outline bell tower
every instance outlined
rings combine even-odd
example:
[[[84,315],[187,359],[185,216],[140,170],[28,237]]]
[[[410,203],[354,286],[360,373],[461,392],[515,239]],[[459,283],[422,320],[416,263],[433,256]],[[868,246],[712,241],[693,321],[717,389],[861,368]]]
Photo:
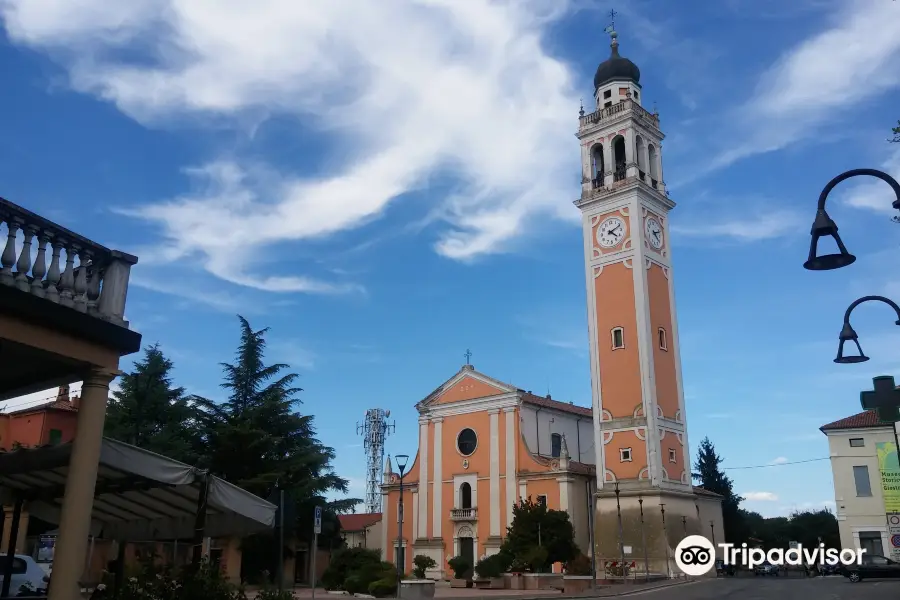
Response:
[[[624,547],[642,548],[641,538],[629,537],[627,522],[642,509],[646,514],[648,554],[657,562],[673,556],[666,548],[660,504],[673,520],[669,527],[682,535],[682,516],[691,521],[692,533],[700,533],[700,513],[692,487],[675,307],[668,212],[676,206],[667,193],[662,174],[661,145],[663,138],[658,115],[643,108],[639,68],[619,53],[618,34],[610,28],[611,56],[598,67],[594,80],[595,110],[587,114],[581,109],[577,136],[581,143],[582,193],[575,205],[582,211],[597,478],[595,551],[601,559],[620,560]],[[623,542],[615,523],[621,510],[627,539]],[[643,567],[643,552],[636,550],[633,558]],[[665,563],[658,562],[654,573],[664,572]],[[683,535],[671,538],[670,550]]]

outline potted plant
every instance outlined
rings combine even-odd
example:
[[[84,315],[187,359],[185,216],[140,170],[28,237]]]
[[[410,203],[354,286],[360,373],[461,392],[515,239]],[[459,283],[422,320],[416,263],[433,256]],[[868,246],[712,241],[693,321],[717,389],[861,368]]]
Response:
[[[427,570],[432,569],[436,566],[435,560],[429,556],[420,554],[414,557],[413,562],[414,567],[412,571],[412,574],[415,579],[420,580],[425,579],[426,577]]]
[[[495,589],[504,589],[504,580],[502,576],[504,569],[504,556],[500,554],[495,554],[485,557],[476,564],[475,569],[478,578],[475,582],[476,588]]]
[[[467,559],[461,556],[455,556],[446,562],[454,574],[454,578],[450,582],[451,588],[469,588],[473,586],[471,575],[472,565]]]

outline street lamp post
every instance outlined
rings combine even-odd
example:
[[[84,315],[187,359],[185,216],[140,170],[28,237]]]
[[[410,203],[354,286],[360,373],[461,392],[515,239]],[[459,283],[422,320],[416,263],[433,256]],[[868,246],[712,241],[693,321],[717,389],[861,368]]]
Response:
[[[403,479],[409,456],[401,454],[395,456],[395,458],[399,472],[399,493],[398,514],[399,526],[398,524],[397,559],[397,598],[400,598],[401,590],[401,583],[405,565],[405,549],[403,545],[403,532],[404,512],[403,489]]]
[[[660,507],[662,522],[662,526],[663,530],[666,553],[666,570],[667,578],[671,578],[670,562],[669,551],[669,542],[667,534],[666,522],[665,517],[665,503],[660,503]]]
[[[627,582],[625,562],[624,539],[623,525],[620,502],[620,490],[618,480],[615,483],[615,493],[617,504],[618,530],[619,534],[619,542],[620,552],[623,583]]]
[[[881,296],[865,296],[856,300],[850,304],[845,312],[842,328],[839,337],[839,346],[837,356],[833,362],[840,364],[851,364],[865,362],[869,360],[862,350],[858,339],[858,335],[850,323],[850,316],[853,310],[858,306],[863,303],[871,301],[878,301],[887,304],[894,309],[897,319],[894,324],[900,326],[900,306],[888,298]],[[849,341],[854,343],[859,354],[846,356],[844,354],[844,344]]]
[[[831,270],[848,266],[856,261],[856,257],[849,253],[839,236],[837,226],[824,209],[828,194],[833,190],[836,185],[847,179],[857,176],[871,176],[881,179],[889,184],[895,193],[896,199],[892,204],[893,208],[900,210],[900,183],[884,172],[872,169],[854,169],[838,175],[827,184],[819,196],[816,215],[811,230],[812,237],[808,259],[804,264],[804,268],[815,271],[824,270]],[[833,237],[838,247],[839,253],[818,256],[818,242],[823,237]]]
[[[645,579],[649,583],[649,567],[648,552],[644,524],[643,499],[641,495],[639,495],[638,500],[640,511],[640,523],[642,543],[644,557]]]

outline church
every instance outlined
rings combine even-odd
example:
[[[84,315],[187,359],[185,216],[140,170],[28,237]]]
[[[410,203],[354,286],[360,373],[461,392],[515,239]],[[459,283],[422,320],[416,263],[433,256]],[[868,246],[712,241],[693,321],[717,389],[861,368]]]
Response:
[[[471,563],[497,552],[512,520],[514,503],[528,498],[569,514],[581,552],[596,559],[597,575],[603,578],[606,565],[623,558],[639,572],[669,577],[679,573],[674,560],[674,548],[686,535],[703,535],[715,543],[723,541],[721,497],[693,486],[680,356],[668,214],[675,207],[663,180],[662,143],[659,114],[643,109],[639,67],[619,54],[618,34],[611,32],[611,56],[598,66],[594,79],[595,111],[580,111],[578,126],[582,167],[581,195],[574,203],[582,214],[592,395],[591,408],[543,397],[480,372],[468,363],[416,405],[419,415],[419,452],[405,469],[402,538],[400,534],[399,474],[388,460],[382,488],[383,508],[382,548],[385,560],[402,562],[409,573],[414,555],[429,555],[438,564],[428,577],[450,578],[447,560],[462,555]]]

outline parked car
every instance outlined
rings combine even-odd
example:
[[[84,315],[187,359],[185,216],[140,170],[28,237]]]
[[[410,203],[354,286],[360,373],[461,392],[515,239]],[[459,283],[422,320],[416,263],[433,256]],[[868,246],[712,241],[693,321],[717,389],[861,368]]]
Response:
[[[860,565],[841,565],[841,574],[848,578],[850,582],[857,583],[864,579],[887,578],[896,578],[900,577],[900,563],[891,560],[882,556],[864,554]]]
[[[735,564],[730,564],[726,565],[722,559],[716,561],[715,567],[717,576],[734,576],[736,571],[735,570]]]
[[[820,575],[824,576],[837,575],[841,574],[841,567],[839,564],[831,565],[823,564],[818,566],[818,571]]]
[[[11,596],[16,596],[23,585],[27,585],[35,592],[45,592],[49,581],[49,578],[44,569],[40,567],[32,557],[28,555],[20,555],[18,554],[14,556],[9,590]],[[0,573],[0,586],[4,580],[2,573]]]
[[[779,576],[780,572],[780,568],[776,565],[771,564],[767,560],[761,564],[755,567],[754,575],[759,576]]]

